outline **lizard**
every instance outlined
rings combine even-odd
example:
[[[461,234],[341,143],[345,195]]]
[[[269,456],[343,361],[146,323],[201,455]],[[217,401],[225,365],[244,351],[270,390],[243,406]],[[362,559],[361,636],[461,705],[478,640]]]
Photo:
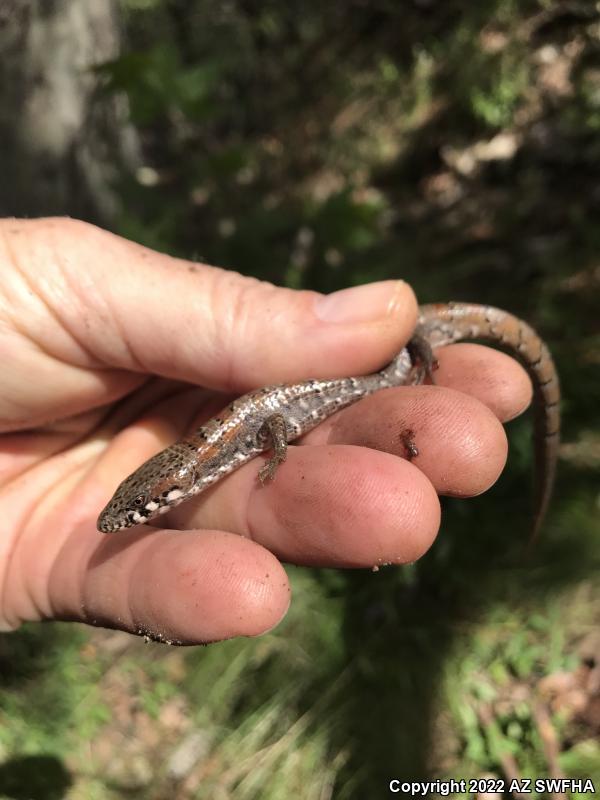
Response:
[[[272,450],[272,455],[257,473],[262,484],[274,478],[277,468],[285,459],[288,444],[312,429],[334,413],[381,389],[422,383],[436,368],[435,350],[462,340],[486,340],[505,348],[524,365],[532,381],[534,392],[534,437],[535,471],[532,540],[537,536],[549,504],[554,482],[559,442],[560,414],[560,390],[557,372],[548,348],[533,328],[508,312],[486,305],[452,302],[420,306],[417,325],[410,341],[387,366],[375,373],[359,377],[307,380],[294,384],[282,384],[256,389],[235,400],[217,416],[152,457],[121,482],[111,499],[98,517],[97,529],[105,533],[114,532],[150,521],[192,497],[266,450]],[[417,453],[413,442],[407,442],[408,458]]]

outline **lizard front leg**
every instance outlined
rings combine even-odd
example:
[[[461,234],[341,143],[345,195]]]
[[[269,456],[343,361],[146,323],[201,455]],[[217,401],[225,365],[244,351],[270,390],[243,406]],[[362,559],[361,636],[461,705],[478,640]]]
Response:
[[[258,474],[258,478],[263,485],[269,480],[273,479],[278,466],[286,460],[287,452],[287,431],[285,417],[281,414],[275,413],[268,417],[263,424],[259,432],[259,436],[264,438],[271,443],[273,454],[269,460],[263,465]]]

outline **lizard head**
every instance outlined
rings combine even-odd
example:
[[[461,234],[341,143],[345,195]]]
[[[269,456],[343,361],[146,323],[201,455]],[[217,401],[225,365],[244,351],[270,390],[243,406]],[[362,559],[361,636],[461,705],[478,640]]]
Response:
[[[97,524],[98,530],[105,533],[113,532],[147,522],[177,505],[188,497],[194,483],[195,473],[193,467],[195,460],[194,453],[189,448],[178,445],[174,445],[159,453],[144,463],[120,484],[109,502],[98,517]]]

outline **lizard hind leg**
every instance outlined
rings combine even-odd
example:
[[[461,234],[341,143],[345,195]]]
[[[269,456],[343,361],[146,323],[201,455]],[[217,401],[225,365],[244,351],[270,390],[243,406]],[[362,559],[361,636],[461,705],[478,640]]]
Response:
[[[438,362],[434,355],[431,345],[426,337],[416,332],[407,344],[407,349],[414,367],[414,374],[413,383],[420,384],[427,378],[433,383],[435,383],[433,373],[438,367]]]
[[[267,418],[259,432],[259,436],[263,437],[271,443],[273,453],[270,459],[263,465],[258,474],[258,478],[263,486],[268,481],[273,479],[278,466],[286,460],[287,452],[287,430],[285,417],[281,414],[274,413]]]

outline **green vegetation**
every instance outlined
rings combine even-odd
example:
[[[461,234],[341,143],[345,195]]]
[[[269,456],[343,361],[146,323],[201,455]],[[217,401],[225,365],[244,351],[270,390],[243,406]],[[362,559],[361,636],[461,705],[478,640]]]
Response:
[[[5,655],[0,700],[0,798],[230,798],[240,799],[388,797],[389,778],[509,776],[515,765],[522,777],[548,777],[552,771],[595,780],[600,791],[599,694],[593,694],[591,674],[600,669],[599,523],[596,497],[600,442],[593,430],[598,408],[598,307],[600,116],[599,16],[595,4],[582,2],[491,0],[471,4],[422,0],[404,3],[213,3],[128,0],[124,5],[128,40],[121,59],[97,69],[106,93],[125,93],[144,148],[144,167],[120,178],[124,209],[114,230],[161,250],[207,261],[290,286],[330,291],[345,285],[396,276],[411,280],[422,301],[457,299],[494,303],[527,318],[542,331],[556,356],[564,390],[564,440],[557,493],[543,536],[533,554],[525,557],[530,463],[529,426],[522,419],[510,425],[511,455],[507,471],[493,491],[473,501],[444,501],[443,533],[428,555],[414,566],[371,573],[291,569],[295,599],[285,622],[268,636],[182,652],[115,634],[73,632],[73,626],[32,627],[0,640]],[[188,742],[190,769],[178,769],[174,753]],[[29,778],[44,773],[47,782],[37,789]],[[547,710],[557,750],[539,709]]]

